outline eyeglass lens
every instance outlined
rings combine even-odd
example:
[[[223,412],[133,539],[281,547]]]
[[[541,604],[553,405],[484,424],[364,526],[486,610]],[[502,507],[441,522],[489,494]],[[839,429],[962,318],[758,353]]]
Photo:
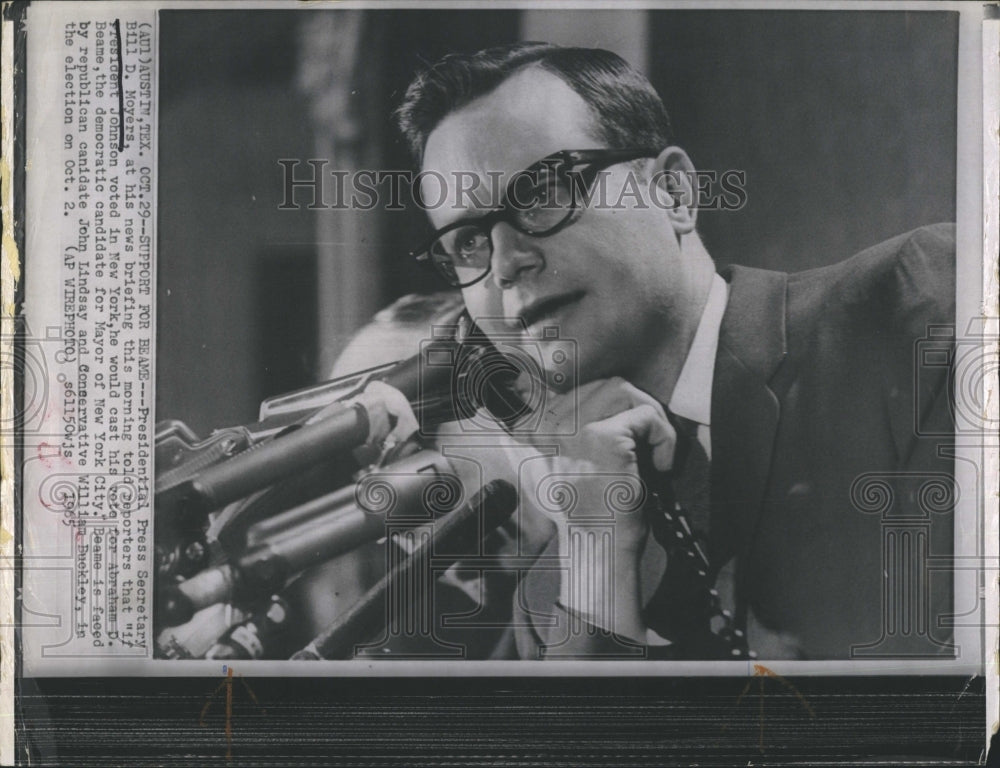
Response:
[[[490,230],[496,220],[507,221],[517,230],[525,234],[539,236],[554,230],[572,215],[574,208],[574,188],[569,176],[550,167],[542,167],[520,175],[509,188],[505,209],[501,217],[489,217],[490,221],[474,221],[447,231],[433,242],[429,250],[431,258],[439,271],[452,285],[466,285],[479,279],[489,270],[493,248]]]

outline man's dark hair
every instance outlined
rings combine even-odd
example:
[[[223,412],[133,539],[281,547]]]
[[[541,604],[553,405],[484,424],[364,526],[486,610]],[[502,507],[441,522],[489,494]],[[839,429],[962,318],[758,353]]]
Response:
[[[659,96],[648,80],[615,54],[605,50],[557,46],[549,43],[523,42],[484,50],[471,54],[449,54],[417,76],[408,88],[402,102],[396,111],[398,125],[408,143],[417,165],[421,165],[427,137],[448,114],[491,92],[516,73],[533,66],[558,76],[583,98],[593,113],[595,133],[611,148],[640,147],[659,150],[672,142],[669,118]]]

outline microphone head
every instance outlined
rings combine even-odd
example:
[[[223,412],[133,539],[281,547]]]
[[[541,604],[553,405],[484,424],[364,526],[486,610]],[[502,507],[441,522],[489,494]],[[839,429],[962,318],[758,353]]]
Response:
[[[156,595],[155,612],[158,625],[167,627],[178,626],[190,621],[195,612],[191,599],[175,585],[171,585],[160,590]]]
[[[510,482],[498,478],[485,485],[469,503],[474,508],[481,504],[484,513],[483,517],[484,531],[491,531],[501,525],[509,519],[517,507],[518,503],[518,493]]]
[[[515,386],[522,372],[523,364],[500,352],[481,331],[476,330],[460,340],[453,338],[438,338],[424,342],[416,355],[399,363],[376,377],[403,393],[410,402],[423,428],[434,427],[444,422],[472,418],[480,408],[484,408],[498,421],[510,428],[532,411]]]

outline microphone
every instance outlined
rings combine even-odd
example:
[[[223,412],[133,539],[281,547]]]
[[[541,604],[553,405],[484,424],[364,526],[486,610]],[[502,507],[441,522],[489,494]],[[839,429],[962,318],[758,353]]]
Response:
[[[421,568],[426,568],[428,557],[434,557],[434,568],[443,572],[462,556],[457,554],[444,554],[470,550],[470,543],[481,540],[508,519],[517,507],[518,495],[512,484],[502,480],[494,480],[487,484],[463,507],[451,513],[437,524],[432,535],[413,551],[410,556],[366,592],[358,602],[340,616],[307,646],[293,655],[291,660],[314,660],[350,658],[357,643],[375,635],[386,621],[386,596],[391,589],[419,577]]]
[[[460,342],[452,338],[434,340],[423,345],[419,353],[392,366],[358,377],[358,386],[346,393],[338,386],[327,392],[336,382],[330,382],[277,398],[265,405],[272,417],[293,410],[303,411],[305,403],[312,405],[305,418],[281,431],[270,440],[255,445],[222,462],[199,469],[187,479],[179,478],[157,492],[156,504],[161,509],[180,510],[180,524],[196,528],[205,515],[270,486],[280,480],[332,460],[365,443],[381,441],[387,434],[372,434],[374,430],[393,429],[395,422],[370,418],[369,408],[361,401],[348,405],[338,401],[359,395],[367,385],[376,380],[400,391],[424,427],[471,416],[479,405],[486,405],[498,420],[507,422],[524,414],[526,406],[510,386],[517,373],[480,332]],[[337,399],[330,400],[333,391]]]
[[[422,343],[417,354],[397,362],[378,366],[267,399],[262,402],[259,417],[264,424],[274,421],[285,422],[317,412],[329,404],[345,400],[362,392],[370,382],[380,381],[398,390],[409,402],[421,425],[426,428],[473,415],[479,407],[484,406],[500,421],[509,422],[525,414],[525,403],[512,386],[523,368],[498,350],[478,325],[464,314],[457,324],[435,327],[435,338]]]
[[[369,435],[368,413],[364,407],[358,404],[353,406],[328,407],[326,418],[302,426],[269,441],[250,448],[225,461],[206,468],[179,484],[157,495],[157,504],[167,508],[183,510],[185,518],[196,519],[269,486],[281,479],[332,459],[342,453],[364,443]]]
[[[361,394],[370,383],[378,381],[397,389],[410,404],[422,425],[431,426],[458,418],[450,396],[455,367],[462,358],[460,351],[482,346],[482,341],[477,338],[474,344],[447,337],[424,342],[417,354],[402,360],[377,366],[267,398],[261,402],[258,425],[278,424],[283,426],[307,420],[331,404],[344,401]]]
[[[430,522],[435,515],[450,511],[461,497],[462,484],[447,458],[437,451],[425,450],[365,476],[359,483],[323,496],[251,526],[247,532],[248,551],[230,563],[205,569],[189,579],[167,587],[157,597],[157,616],[164,625],[173,626],[187,622],[198,611],[216,603],[264,594],[280,588],[294,574],[384,536],[387,522],[414,524]]]

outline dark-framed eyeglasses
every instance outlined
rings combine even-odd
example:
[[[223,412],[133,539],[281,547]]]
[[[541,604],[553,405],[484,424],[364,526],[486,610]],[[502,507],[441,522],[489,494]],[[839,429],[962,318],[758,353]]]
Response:
[[[590,196],[593,185],[600,172],[612,165],[645,157],[655,157],[659,151],[646,148],[563,150],[545,157],[512,177],[508,183],[499,207],[480,217],[461,219],[438,230],[418,248],[409,253],[418,260],[431,265],[452,287],[465,288],[482,280],[490,273],[493,250],[492,229],[498,223],[505,222],[517,231],[533,237],[545,237],[553,235],[576,221]]]

